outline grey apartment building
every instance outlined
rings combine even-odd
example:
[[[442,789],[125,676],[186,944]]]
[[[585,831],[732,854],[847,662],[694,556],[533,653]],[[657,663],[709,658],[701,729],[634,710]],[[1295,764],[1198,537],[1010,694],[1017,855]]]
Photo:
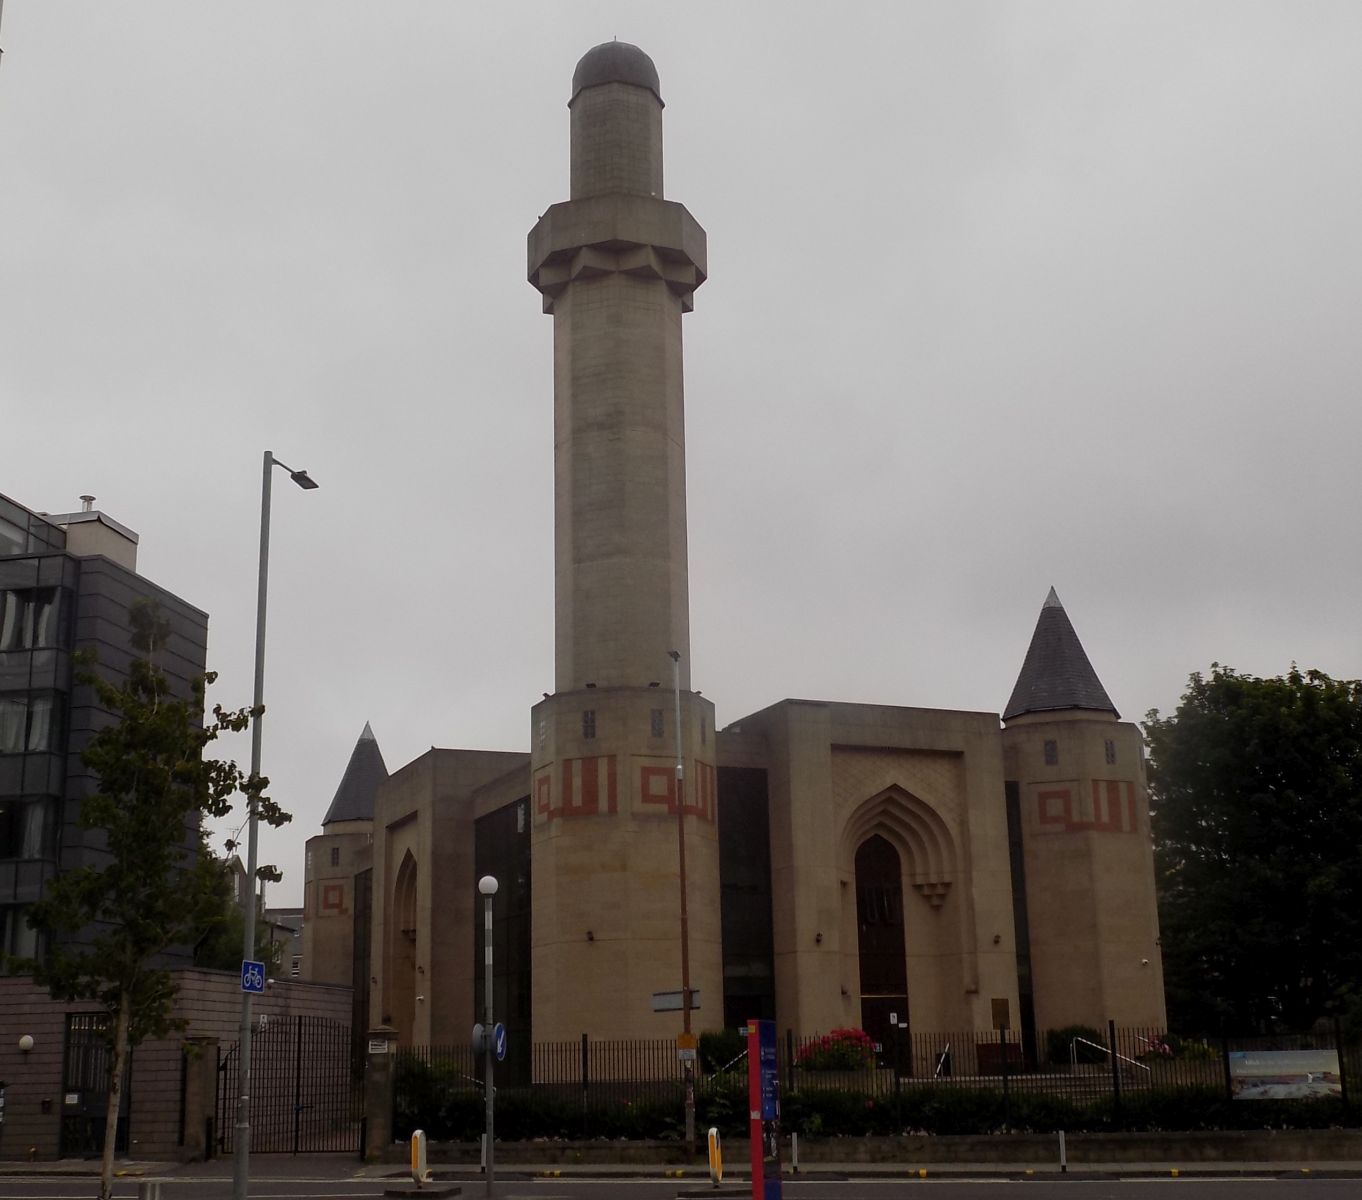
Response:
[[[89,684],[78,681],[77,657],[88,657],[96,673],[113,680],[123,675],[132,656],[128,615],[131,604],[141,597],[156,601],[170,624],[171,636],[160,663],[175,692],[188,695],[190,679],[204,671],[208,615],[136,573],[137,534],[93,508],[93,498],[85,498],[85,511],[56,515],[37,513],[0,494],[0,952],[31,957],[39,948],[25,913],[52,877],[64,870],[101,861],[102,833],[79,828],[80,805],[94,785],[80,758],[93,733],[111,720]]]

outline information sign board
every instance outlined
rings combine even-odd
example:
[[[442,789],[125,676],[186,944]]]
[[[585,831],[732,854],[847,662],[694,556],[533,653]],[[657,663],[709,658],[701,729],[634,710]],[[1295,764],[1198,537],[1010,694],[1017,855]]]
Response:
[[[781,1200],[782,1188],[779,1152],[779,1082],[775,1022],[767,1020],[748,1021],[748,1059],[752,1195],[754,1200]]]

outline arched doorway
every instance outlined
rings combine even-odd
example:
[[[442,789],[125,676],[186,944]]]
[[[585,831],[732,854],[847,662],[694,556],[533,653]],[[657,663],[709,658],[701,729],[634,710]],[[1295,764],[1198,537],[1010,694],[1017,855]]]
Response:
[[[902,875],[899,851],[884,837],[875,833],[860,844],[855,855],[855,868],[861,1012],[862,1027],[874,1040],[884,1046],[884,1057],[902,1061],[894,1052],[901,1038],[907,1042],[909,1017]]]

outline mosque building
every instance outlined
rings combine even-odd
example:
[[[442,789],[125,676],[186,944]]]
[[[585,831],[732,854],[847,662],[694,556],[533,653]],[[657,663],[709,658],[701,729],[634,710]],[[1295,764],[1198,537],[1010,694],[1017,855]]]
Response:
[[[547,209],[528,236],[528,277],[552,319],[554,358],[556,689],[532,707],[526,753],[434,748],[390,774],[366,725],[321,830],[306,846],[304,964],[310,979],[354,985],[356,1022],[394,1027],[404,1043],[462,1043],[482,1011],[481,875],[496,875],[494,1002],[515,1043],[675,1036],[682,1020],[673,1003],[688,978],[697,1031],[768,1017],[801,1035],[859,1026],[885,1042],[891,1025],[914,1032],[988,1032],[1003,1022],[1033,1048],[1037,1031],[1075,1024],[1162,1027],[1166,1023],[1141,732],[1118,716],[1053,589],[1045,600],[1014,690],[1002,714],[786,699],[718,729],[712,704],[690,680],[682,323],[708,273],[705,232],[681,203],[664,198],[661,85],[652,60],[638,47],[610,41],[585,54],[572,77],[570,198]]]

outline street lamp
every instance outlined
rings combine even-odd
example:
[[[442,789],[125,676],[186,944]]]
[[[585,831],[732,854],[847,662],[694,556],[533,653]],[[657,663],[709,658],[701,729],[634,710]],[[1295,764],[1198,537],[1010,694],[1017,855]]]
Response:
[[[483,1044],[485,1067],[486,1145],[486,1195],[494,1195],[494,1097],[493,1080],[495,1041],[493,998],[493,899],[499,887],[498,881],[493,875],[485,875],[478,881],[478,889],[484,898],[485,1020],[483,1034]]]
[[[251,777],[260,775],[269,541],[272,471],[275,466],[283,467],[298,486],[305,490],[315,490],[319,485],[303,470],[293,470],[266,450],[263,459],[254,680],[251,762]],[[233,1200],[246,1200],[249,1177],[250,1128],[249,1119],[252,1048],[251,1033],[252,993],[242,988],[238,1074],[240,1085],[234,1139]],[[258,835],[257,797],[252,793],[248,799],[248,845],[243,942],[243,962],[255,959],[256,883]]]
[[[675,737],[676,744],[675,787],[678,836],[680,941],[683,1029],[688,1054],[691,1048],[692,1020],[692,996],[690,982],[689,935],[684,810],[684,749],[682,725],[680,651],[672,650],[667,653],[673,662]],[[688,1151],[693,1153],[695,1148],[696,1127],[694,1062],[688,1057],[683,1061],[685,1138]]]

